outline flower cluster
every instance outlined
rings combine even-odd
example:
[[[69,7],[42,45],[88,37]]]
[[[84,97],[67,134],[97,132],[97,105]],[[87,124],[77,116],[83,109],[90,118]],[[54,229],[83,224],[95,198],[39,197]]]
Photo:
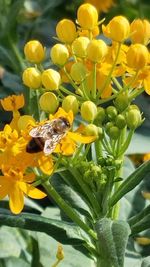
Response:
[[[44,115],[46,119],[42,120],[40,116],[38,124],[33,117],[35,107],[30,106],[30,113],[25,115],[21,115],[18,110],[24,105],[24,100],[23,96],[12,96],[0,101],[3,108],[8,111],[13,111],[13,118],[10,124],[5,126],[4,130],[0,132],[0,147],[1,151],[0,158],[2,176],[0,182],[0,198],[3,199],[7,194],[10,199],[10,207],[13,213],[19,213],[23,207],[23,193],[34,198],[41,198],[46,195],[35,187],[38,177],[45,175],[50,176],[56,169],[60,157],[70,157],[72,159],[71,163],[76,162],[74,158],[83,153],[87,162],[88,147],[78,146],[78,143],[87,144],[95,141],[95,153],[98,161],[98,157],[109,156],[113,162],[119,159],[125,152],[130,142],[134,131],[143,121],[141,112],[137,106],[132,104],[132,100],[145,90],[150,96],[150,61],[148,47],[150,36],[150,23],[146,20],[137,19],[130,24],[126,17],[120,16],[116,16],[106,25],[103,24],[104,21],[98,21],[98,10],[88,2],[78,7],[76,23],[68,19],[62,19],[56,26],[56,32],[58,43],[53,46],[50,51],[50,59],[55,66],[44,69],[43,62],[46,56],[46,50],[40,42],[36,40],[32,40],[26,43],[24,49],[25,56],[29,66],[23,72],[22,79],[27,91],[30,90],[30,95],[36,95],[39,112]],[[45,155],[43,151],[36,153],[29,154],[26,149],[27,145],[32,138],[30,134],[31,129],[49,123],[60,118],[66,118],[70,125],[70,129],[57,141],[57,135],[54,133],[56,145],[49,156]],[[90,177],[94,167],[95,177],[103,177],[103,173],[99,174],[99,166],[91,165],[91,169],[84,176],[85,179]],[[76,115],[81,116],[83,123],[73,132],[73,120]],[[43,135],[42,144],[46,141],[47,135]],[[124,134],[127,127],[129,131],[128,135]],[[99,34],[102,32],[107,42]],[[104,108],[102,103],[108,105]],[[107,104],[111,101],[111,106]],[[105,168],[101,169],[106,172]]]

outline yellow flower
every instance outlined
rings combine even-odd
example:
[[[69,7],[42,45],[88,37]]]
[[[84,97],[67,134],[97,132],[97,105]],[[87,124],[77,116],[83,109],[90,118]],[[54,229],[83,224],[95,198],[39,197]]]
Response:
[[[129,37],[130,31],[130,26],[129,22],[126,17],[120,16],[116,16],[105,26],[103,25],[102,29],[105,36],[112,39],[113,41],[122,42]]]
[[[147,20],[146,20],[137,19],[135,20],[131,23],[131,39],[133,43],[140,43],[146,45],[149,43],[150,37],[150,22]]]
[[[108,12],[108,11],[114,4],[114,0],[104,0],[106,1],[100,0],[85,0],[86,3],[90,3],[91,4],[97,8],[98,12]]]
[[[98,22],[98,13],[95,7],[90,4],[86,3],[87,4],[83,4],[78,8],[77,15],[77,20],[82,29],[89,30],[93,30],[94,27],[97,26]]]
[[[41,43],[39,41],[35,40],[30,40],[32,41],[27,42],[24,48],[24,52],[27,60],[31,62],[32,63],[39,63],[43,61],[45,56],[45,50]]]
[[[89,30],[87,30],[80,28],[78,32],[79,34],[79,36],[83,37],[81,36],[86,37],[90,37],[94,38],[100,34],[100,31],[98,26],[96,26],[90,31],[90,35],[89,32]]]
[[[41,199],[43,198],[47,195],[40,190],[36,188],[31,184],[35,179],[35,175],[32,173],[25,175],[18,168],[14,169],[10,168],[11,169],[5,169],[5,172],[3,172],[3,176],[0,176],[0,198],[1,200],[7,196],[7,194],[9,198],[9,202],[10,210],[15,214],[19,214],[22,210],[24,206],[24,196],[26,195],[32,198],[37,199]]]
[[[56,27],[56,31],[57,35],[61,42],[65,43],[69,43],[69,44],[73,42],[76,37],[77,33],[76,32],[76,27],[73,21],[72,21],[68,19],[64,19],[60,21],[59,21]]]
[[[24,98],[23,94],[19,95],[12,95],[0,100],[1,102],[1,104],[4,109],[4,110],[9,111],[16,111],[24,106]]]
[[[101,70],[102,69],[97,69],[97,73],[96,78],[97,87],[98,91],[101,91],[101,89],[106,81],[108,77],[108,76],[104,74]],[[102,98],[107,98],[111,96],[112,92],[112,88],[111,83],[110,81],[107,86],[104,89],[101,94],[101,98],[104,99]]]

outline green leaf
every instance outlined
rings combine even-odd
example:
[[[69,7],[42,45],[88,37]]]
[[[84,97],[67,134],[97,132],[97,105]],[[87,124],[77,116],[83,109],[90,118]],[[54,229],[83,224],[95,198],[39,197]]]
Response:
[[[150,205],[148,206],[142,211],[136,215],[132,217],[128,220],[129,225],[132,226],[137,223],[141,220],[148,215],[150,215]]]
[[[77,245],[85,243],[84,239],[82,238],[82,234],[80,228],[72,223],[69,223],[57,220],[52,219],[48,219],[38,215],[31,214],[27,214],[23,213],[19,215],[13,216],[15,215],[6,214],[2,213],[4,214],[0,214],[0,225],[5,225],[13,227],[18,227],[23,229],[27,229],[33,231],[37,231],[46,233],[54,238],[63,244],[66,244]]]
[[[133,225],[131,225],[131,231],[132,235],[135,235],[145,230],[150,229],[150,214],[146,216],[141,220],[137,223]]]
[[[18,267],[30,267],[30,264],[29,263],[25,261],[20,258],[12,257],[8,258],[3,260],[3,265],[0,265],[0,267],[15,267],[13,266]],[[39,267],[38,265],[37,267]]]
[[[138,168],[123,182],[122,183],[116,192],[115,192],[110,201],[110,205],[113,206],[126,194],[136,187],[145,177],[150,171],[150,161],[148,161],[144,163]]]
[[[150,256],[149,256],[145,258],[142,262],[141,267],[150,267]]]
[[[54,186],[55,190],[60,194],[63,199],[64,199],[74,208],[81,214],[90,219],[92,219],[92,215],[91,214],[88,206],[87,205],[77,192],[71,188],[68,184],[64,182],[60,176],[56,175],[54,176],[53,176],[51,181],[53,186]]]
[[[100,257],[103,259],[101,260],[102,264],[101,263],[102,267],[104,262],[105,262],[105,266],[122,267],[124,266],[124,259],[125,251],[129,235],[131,231],[130,230],[129,224],[124,221],[119,220],[117,221],[112,221],[111,219],[107,218],[103,218],[97,222],[95,226],[99,242],[98,245],[99,245],[99,249]]]

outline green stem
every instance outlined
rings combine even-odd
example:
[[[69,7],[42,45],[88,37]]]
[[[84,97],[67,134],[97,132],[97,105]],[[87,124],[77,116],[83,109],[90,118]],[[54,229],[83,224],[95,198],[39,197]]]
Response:
[[[79,100],[83,100],[83,98],[77,95],[70,91],[66,88],[61,85],[59,88],[60,90],[68,95],[73,95],[74,96]]]
[[[89,235],[92,239],[97,240],[97,236],[95,232],[86,224],[81,220],[76,212],[69,206],[57,192],[53,187],[48,181],[46,181],[42,184],[45,189],[48,196],[53,198],[54,200],[57,204],[66,214],[70,219],[74,222],[84,231]]]
[[[110,101],[116,98],[118,94],[118,93],[114,94],[112,96],[105,99],[101,99],[97,101],[97,105],[98,105],[109,102]]]
[[[71,84],[74,88],[76,90],[78,90],[78,87],[72,79],[71,77],[66,70],[65,66],[63,69],[65,73]]]
[[[118,157],[122,156],[124,154],[128,147],[131,141],[132,137],[134,133],[134,130],[130,130],[129,132],[126,140],[123,144],[118,154]]]
[[[144,88],[140,88],[142,89],[133,90],[135,91],[131,94],[130,93],[129,100],[132,101],[134,99],[139,95],[144,92]]]
[[[82,190],[84,192],[92,206],[94,211],[95,211],[96,216],[98,216],[100,212],[100,210],[99,203],[98,203],[96,198],[91,191],[91,190],[83,181],[81,176],[79,172],[73,168],[69,168],[69,170],[78,183]]]
[[[92,92],[92,96],[95,101],[96,98],[96,68],[97,64],[95,63],[94,62],[93,75],[93,85]]]
[[[114,83],[120,92],[121,91],[122,91],[123,88],[122,87],[118,81],[115,77],[112,77],[112,79]]]
[[[96,156],[97,159],[102,156],[102,144],[100,140],[96,140],[94,144],[95,144],[95,148]]]

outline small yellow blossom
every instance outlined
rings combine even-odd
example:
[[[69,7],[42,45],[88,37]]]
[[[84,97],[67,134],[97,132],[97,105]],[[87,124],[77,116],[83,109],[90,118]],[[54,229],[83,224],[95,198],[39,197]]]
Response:
[[[85,58],[87,54],[87,47],[90,41],[89,38],[85,37],[81,37],[83,36],[76,38],[72,44],[72,48],[73,54],[77,55],[76,56],[81,58]]]
[[[87,30],[80,28],[79,31],[79,36],[87,37],[90,38],[88,37],[93,38],[94,38],[100,34],[100,30],[98,26],[95,26],[90,32],[89,34],[89,30]]]
[[[43,198],[47,195],[40,190],[34,187],[33,187],[31,183],[35,180],[35,176],[33,173],[25,175],[18,169],[13,169],[11,168],[9,169],[3,173],[3,176],[0,176],[0,199],[1,199],[5,198],[8,194],[9,199],[9,203],[10,209],[14,214],[19,214],[22,210],[24,206],[24,195],[26,195],[32,198],[37,199],[41,199]]]
[[[68,19],[64,19],[60,21],[59,21],[56,27],[56,31],[57,35],[61,42],[70,44],[71,43],[73,42],[76,37],[77,33],[76,32],[76,27],[73,21],[72,21]]]
[[[1,102],[1,104],[4,110],[9,111],[16,111],[24,106],[24,98],[23,94],[19,95],[12,95],[0,100]]]
[[[62,104],[62,108],[67,112],[69,112],[71,110],[73,111],[74,115],[78,112],[79,106],[79,105],[78,101],[76,97],[71,95],[66,96],[63,100]]]
[[[85,78],[87,74],[87,70],[84,64],[80,62],[77,62],[72,65],[70,73],[73,80],[78,83],[82,82]]]
[[[94,27],[97,26],[98,22],[98,13],[96,9],[93,5],[86,3],[87,4],[83,4],[78,8],[77,15],[77,20],[82,29],[89,30],[93,30]]]
[[[89,122],[93,121],[95,118],[97,114],[97,106],[91,101],[85,101],[81,106],[81,114],[82,118]]]
[[[32,63],[39,63],[43,61],[45,56],[45,52],[44,48],[40,42],[36,40],[32,40],[32,41],[27,42],[24,48],[24,52],[27,60],[31,62]]]

